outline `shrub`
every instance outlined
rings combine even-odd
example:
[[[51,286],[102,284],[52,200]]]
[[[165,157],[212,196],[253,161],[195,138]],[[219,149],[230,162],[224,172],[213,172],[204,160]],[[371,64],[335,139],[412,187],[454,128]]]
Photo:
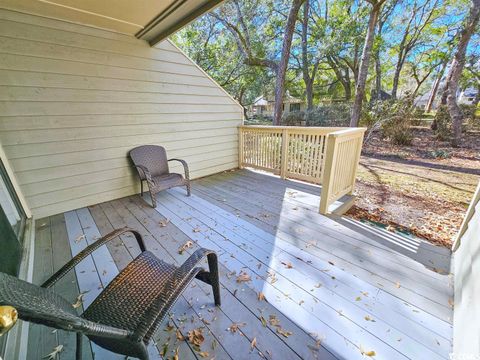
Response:
[[[451,140],[450,139],[452,133],[451,128],[451,119],[446,105],[440,105],[437,110],[435,117],[435,123],[434,132],[437,139],[443,141]]]
[[[337,103],[319,106],[309,111],[301,111],[286,113],[282,116],[282,125],[292,126],[305,124],[307,126],[317,126],[340,127],[349,126],[351,105],[348,101],[343,103]]]
[[[305,121],[305,112],[303,111],[298,111],[294,112],[284,113],[282,116],[282,125],[291,126],[299,126]]]
[[[436,149],[438,150],[433,150],[428,153],[428,156],[435,159],[446,159],[451,157],[452,156],[450,152],[448,150],[442,149]]]
[[[319,126],[338,127],[342,127],[349,126],[350,119],[351,115],[351,108],[352,104],[349,102],[343,102],[339,103],[336,103],[321,105],[310,111],[306,112],[306,121],[308,126]]]
[[[407,145],[411,144],[413,137],[411,129],[412,122],[416,116],[416,110],[411,97],[406,97],[405,99],[393,100],[376,101],[365,107],[362,113],[360,124],[367,127],[368,131],[366,137],[366,141],[369,140],[373,132],[380,131],[382,137],[387,139],[393,143],[399,145]]]

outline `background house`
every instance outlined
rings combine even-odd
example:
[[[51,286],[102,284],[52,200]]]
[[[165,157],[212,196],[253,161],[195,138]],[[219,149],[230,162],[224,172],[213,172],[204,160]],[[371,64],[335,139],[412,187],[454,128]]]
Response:
[[[272,117],[274,112],[274,97],[263,95],[255,99],[252,105],[249,106],[247,113],[248,117],[260,116],[267,117]],[[291,112],[302,111],[306,109],[306,104],[304,100],[294,97],[290,95],[289,91],[287,91],[284,98],[283,105],[283,113],[285,114]]]

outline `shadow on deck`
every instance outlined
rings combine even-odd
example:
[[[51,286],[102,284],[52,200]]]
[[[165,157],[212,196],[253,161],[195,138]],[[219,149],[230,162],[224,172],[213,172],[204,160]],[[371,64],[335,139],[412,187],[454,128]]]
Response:
[[[449,251],[419,240],[395,235],[343,217],[318,215],[319,187],[246,170],[219,174],[194,181],[192,197],[186,197],[183,189],[175,189],[158,194],[158,207],[153,209],[137,195],[38,220],[36,224],[34,282],[39,283],[89,243],[115,228],[127,226],[140,230],[148,249],[167,262],[181,264],[198,246],[214,249],[219,254],[222,306],[215,309],[209,287],[196,280],[180,299],[156,336],[156,346],[151,347],[152,358],[159,358],[160,352],[170,359],[177,350],[180,359],[212,358],[225,359],[362,359],[366,353],[377,359],[448,359],[452,336],[450,299],[452,294]],[[83,293],[83,306],[87,307],[109,281],[138,254],[134,239],[124,235],[81,265],[55,288],[73,303]],[[28,357],[34,359],[47,355],[58,343],[64,346],[60,359],[73,359],[75,339],[71,334],[31,324],[28,346]],[[205,338],[200,352],[183,339],[191,329],[202,329]],[[87,343],[88,358],[121,358]],[[239,274],[248,274],[250,281],[239,281]]]

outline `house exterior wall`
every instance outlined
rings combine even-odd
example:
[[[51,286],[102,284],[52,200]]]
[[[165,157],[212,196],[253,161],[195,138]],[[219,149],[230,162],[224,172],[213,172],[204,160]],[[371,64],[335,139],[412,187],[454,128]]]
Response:
[[[453,342],[454,359],[473,359],[478,357],[480,353],[480,240],[480,184],[479,184],[471,206],[467,215],[466,229],[459,241],[459,245],[454,254],[453,260],[454,266],[454,283],[455,289],[454,312],[454,320],[453,325],[454,329]]]
[[[142,144],[160,144],[166,147],[169,157],[183,158],[189,163],[192,178],[201,177],[238,166],[238,127],[243,121],[243,110],[234,100],[184,54],[167,40],[152,48],[142,41],[129,36],[71,23],[0,9],[0,142],[29,208],[37,218],[133,194],[139,191],[138,181],[127,159],[129,149]],[[176,164],[171,171],[182,171]]]

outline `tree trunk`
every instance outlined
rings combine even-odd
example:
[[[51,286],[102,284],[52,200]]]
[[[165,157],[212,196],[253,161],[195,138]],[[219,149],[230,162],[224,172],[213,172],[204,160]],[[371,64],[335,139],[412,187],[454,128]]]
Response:
[[[376,26],[381,7],[384,1],[376,1],[370,0],[369,2],[373,5],[370,13],[368,27],[363,50],[360,67],[356,84],[356,89],[350,124],[351,127],[357,127],[361,113],[363,100],[365,96],[365,89],[368,72],[370,57],[373,44]]]
[[[430,112],[433,106],[438,90],[446,68],[448,62],[446,59],[442,64],[442,66],[432,86],[428,101],[425,107],[425,112]]]
[[[403,67],[403,61],[402,61],[399,59],[396,66],[393,79],[393,82],[391,95],[393,99],[396,99],[398,90],[399,80],[400,74]]]
[[[375,79],[375,94],[376,100],[381,100],[382,85],[381,82],[381,66],[380,53],[379,49],[377,49],[375,57],[375,74],[376,72]]]
[[[303,79],[305,84],[305,88],[307,103],[307,110],[313,110],[313,84],[316,70],[317,66],[314,66],[313,72],[311,76],[309,70],[308,47],[308,30],[309,8],[309,0],[306,0],[303,6],[302,33],[302,67]]]
[[[473,0],[469,16],[464,27],[461,31],[456,53],[455,53],[449,73],[447,86],[446,87],[446,98],[447,106],[452,122],[452,132],[453,130],[452,146],[459,146],[462,138],[462,128],[463,116],[461,110],[458,105],[456,99],[456,95],[458,88],[458,82],[465,64],[465,57],[469,41],[478,24],[480,16],[480,0]]]
[[[346,101],[350,101],[352,97],[352,90],[350,78],[350,73],[348,69],[346,69],[345,76],[345,80],[342,84],[344,88],[345,92],[345,99]]]
[[[274,111],[273,125],[280,125],[282,113],[282,110],[285,86],[285,80],[286,72],[290,55],[290,52],[293,34],[299,10],[305,0],[293,0],[288,17],[284,36],[281,57],[276,76],[275,98]]]

